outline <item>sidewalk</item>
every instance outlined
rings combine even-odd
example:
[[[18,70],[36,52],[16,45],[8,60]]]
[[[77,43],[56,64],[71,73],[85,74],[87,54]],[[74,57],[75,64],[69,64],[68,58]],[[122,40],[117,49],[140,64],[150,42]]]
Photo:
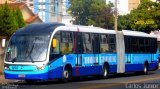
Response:
[[[4,75],[0,75],[0,84],[12,83],[18,81],[16,80],[9,80],[4,78]]]

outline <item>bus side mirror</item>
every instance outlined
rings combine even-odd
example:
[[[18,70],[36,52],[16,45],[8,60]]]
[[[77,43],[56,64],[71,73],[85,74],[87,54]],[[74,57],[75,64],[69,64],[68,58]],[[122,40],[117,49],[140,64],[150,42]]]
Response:
[[[52,47],[55,48],[56,48],[57,44],[57,40],[55,39],[53,39],[52,43]]]

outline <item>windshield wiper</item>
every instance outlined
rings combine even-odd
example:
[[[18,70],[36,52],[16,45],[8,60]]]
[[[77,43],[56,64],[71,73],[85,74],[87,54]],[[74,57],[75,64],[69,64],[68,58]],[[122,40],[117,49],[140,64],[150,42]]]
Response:
[[[29,53],[29,55],[28,55],[31,60],[32,63],[34,63],[33,58],[32,60],[31,54],[33,50],[34,46],[34,43],[31,50]]]
[[[13,63],[15,62],[16,58],[14,58],[10,61]]]
[[[33,50],[34,46],[34,43],[30,51],[29,52],[27,57],[25,58],[29,57],[30,60],[31,58],[31,62],[34,63],[33,58],[32,60],[31,54]]]

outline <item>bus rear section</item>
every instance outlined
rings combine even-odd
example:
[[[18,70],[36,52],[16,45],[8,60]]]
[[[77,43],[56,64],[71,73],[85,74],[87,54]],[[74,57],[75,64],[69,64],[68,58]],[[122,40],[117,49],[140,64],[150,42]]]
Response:
[[[158,69],[158,55],[157,44],[157,40],[156,36],[148,34],[141,32],[136,32],[136,33],[133,31],[123,31],[124,36],[125,50],[125,72],[134,72],[141,71],[145,74],[147,74],[149,70],[150,71]]]

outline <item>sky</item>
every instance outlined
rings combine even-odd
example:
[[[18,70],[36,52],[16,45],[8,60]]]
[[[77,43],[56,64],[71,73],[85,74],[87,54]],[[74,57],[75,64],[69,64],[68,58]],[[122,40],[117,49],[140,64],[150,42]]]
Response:
[[[129,13],[128,12],[128,0],[118,0],[118,2],[117,6],[119,14]],[[109,2],[110,1],[114,3],[116,1],[114,0],[106,0],[106,2]]]

